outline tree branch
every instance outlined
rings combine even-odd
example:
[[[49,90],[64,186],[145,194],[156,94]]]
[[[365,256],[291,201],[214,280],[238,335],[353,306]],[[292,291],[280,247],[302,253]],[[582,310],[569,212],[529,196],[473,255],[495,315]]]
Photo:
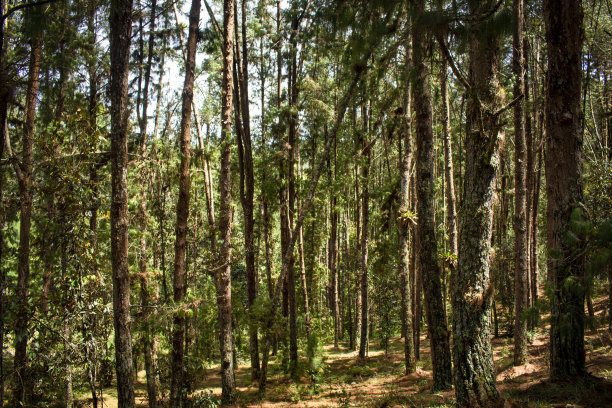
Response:
[[[452,57],[444,40],[440,34],[436,33],[435,32],[435,36],[443,55],[446,59],[454,74],[457,79],[466,89],[469,93],[471,90],[471,86],[465,77],[465,76],[459,69],[456,65]]]
[[[1,16],[1,20],[2,22],[11,15],[15,12],[17,11],[25,8],[38,6],[47,4],[55,2],[57,0],[42,0],[32,3],[25,3],[14,6],[8,9],[6,13],[5,13]]]
[[[494,116],[498,116],[507,110],[512,107],[520,100],[524,97],[524,94],[521,94],[519,95],[506,105],[504,106],[494,113]]]
[[[217,35],[219,40],[222,41],[223,37],[222,31],[210,6],[207,0],[204,0],[204,3],[215,31]]]

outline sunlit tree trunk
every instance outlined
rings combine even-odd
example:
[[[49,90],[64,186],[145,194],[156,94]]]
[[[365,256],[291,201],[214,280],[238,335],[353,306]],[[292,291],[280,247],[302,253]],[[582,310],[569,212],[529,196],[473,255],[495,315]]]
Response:
[[[529,259],[527,225],[526,177],[525,122],[524,96],[525,92],[524,73],[523,12],[523,0],[514,0],[513,5],[516,22],[513,35],[513,70],[515,79],[514,92],[514,98],[519,98],[514,105],[514,142],[515,148],[514,167],[515,189],[515,216],[514,220],[515,246],[514,250],[515,260],[515,310],[514,333],[514,366],[525,364],[527,358],[526,341],[527,327],[523,312],[528,305],[529,285]]]
[[[459,255],[453,293],[453,345],[455,392],[458,407],[489,406],[499,404],[499,394],[496,387],[491,340],[490,314],[493,289],[490,279],[490,266],[494,189],[499,163],[499,150],[503,137],[501,133],[501,118],[497,112],[501,107],[503,99],[497,75],[499,63],[499,40],[494,30],[484,30],[485,25],[490,23],[475,18],[469,25],[469,77],[467,81],[470,95],[467,99],[467,131],[465,143],[466,157],[462,207],[459,234]],[[494,0],[470,4],[470,14],[476,16],[494,7]]]
[[[221,359],[221,382],[222,394],[221,401],[223,405],[232,405],[236,399],[236,388],[234,376],[231,306],[231,220],[232,216],[231,197],[231,146],[233,82],[234,34],[234,0],[224,0],[223,14],[224,18],[223,45],[223,52],[221,132],[221,160],[219,184],[219,198],[220,202],[218,223],[220,244],[221,243],[218,260],[219,264],[216,274],[216,284],[219,326],[219,335]]]
[[[416,370],[416,365],[414,352],[412,300],[410,272],[410,221],[406,216],[409,209],[410,199],[410,172],[413,159],[411,117],[410,82],[406,80],[403,103],[403,110],[404,118],[402,129],[403,154],[401,164],[400,199],[399,211],[400,221],[399,235],[400,257],[400,271],[402,298],[402,313],[404,332],[404,351],[406,374],[410,374]],[[412,68],[410,39],[407,39],[405,49],[406,54],[405,69],[406,77]]]

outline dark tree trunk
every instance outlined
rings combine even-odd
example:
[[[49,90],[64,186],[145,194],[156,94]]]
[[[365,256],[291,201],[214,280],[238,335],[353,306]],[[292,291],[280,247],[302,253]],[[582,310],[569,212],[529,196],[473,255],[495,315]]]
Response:
[[[189,18],[189,31],[187,43],[187,54],[185,64],[185,76],[182,103],[180,137],[181,159],[179,167],[179,195],[176,209],[177,213],[173,287],[173,295],[175,304],[181,309],[187,287],[185,258],[187,234],[187,223],[189,215],[190,193],[190,172],[189,168],[191,153],[191,124],[196,53],[198,24],[199,25],[201,4],[199,0],[192,0]],[[172,339],[172,377],[170,393],[170,407],[180,407],[182,403],[184,382],[184,358],[185,316],[180,309],[174,316]]]
[[[459,256],[453,292],[453,347],[455,390],[457,405],[461,407],[493,406],[499,403],[500,398],[496,387],[490,334],[491,330],[490,315],[493,290],[489,275],[491,246],[494,189],[499,163],[501,117],[497,112],[503,102],[497,75],[499,60],[499,47],[497,35],[492,30],[484,30],[486,22],[476,18],[469,26],[469,67],[468,92],[474,95],[468,97],[465,151],[470,152],[466,157],[462,206],[459,235]],[[470,3],[470,14],[477,15],[493,8],[493,0],[475,4]]]
[[[22,141],[22,155],[21,162],[14,165],[17,175],[19,187],[20,207],[20,221],[16,296],[17,300],[15,332],[14,377],[14,391],[13,395],[16,408],[26,405],[26,395],[29,384],[29,377],[27,373],[27,353],[29,310],[30,256],[30,236],[32,205],[32,156],[34,137],[34,125],[36,110],[36,100],[39,82],[39,75],[42,53],[43,34],[41,29],[37,29],[30,42],[30,55],[26,102]],[[9,132],[5,125],[5,135]]]
[[[338,327],[340,318],[339,308],[338,287],[337,243],[338,227],[338,215],[336,210],[337,200],[335,196],[332,197],[330,205],[330,214],[331,228],[329,242],[330,251],[329,252],[329,264],[331,284],[331,310],[333,315],[334,327],[334,347],[338,347],[339,333]]]
[[[448,329],[440,278],[440,270],[437,259],[437,244],[435,232],[433,179],[434,175],[434,164],[431,96],[429,90],[429,74],[425,62],[425,54],[427,37],[420,16],[424,10],[424,2],[417,2],[417,18],[413,25],[412,39],[415,80],[413,88],[413,95],[415,114],[416,144],[417,211],[418,217],[417,229],[418,241],[418,260],[423,276],[423,283],[425,298],[425,305],[431,349],[433,369],[433,391],[446,390],[452,388],[452,371]]]
[[[523,313],[528,304],[529,288],[529,260],[527,222],[526,178],[525,123],[524,95],[525,91],[524,75],[523,12],[523,0],[514,0],[513,5],[515,18],[517,22],[513,34],[513,71],[515,79],[514,92],[514,98],[519,98],[514,105],[514,139],[515,149],[514,166],[515,188],[515,217],[514,221],[515,243],[515,310],[514,333],[514,366],[525,364],[527,359],[526,338],[527,325]]]
[[[581,2],[570,0],[553,1],[545,0],[543,6],[548,52],[548,64],[545,125],[547,141],[546,146],[547,235],[548,253],[548,272],[553,295],[551,300],[550,365],[550,378],[559,378],[586,374],[584,340],[584,287],[584,261],[581,254],[585,242],[579,241],[571,245],[566,238],[569,231],[572,217],[580,216],[582,197],[582,115],[580,107],[582,45],[584,36],[582,26],[583,14]]]
[[[361,255],[361,222],[362,210],[361,205],[363,202],[361,199],[360,181],[361,169],[358,161],[355,166],[355,199],[357,207],[355,213],[356,237],[356,244],[358,253]],[[361,266],[361,258],[357,263],[358,268],[356,268],[355,279],[355,289],[356,293],[355,306],[355,329],[354,333],[355,341],[355,349],[359,343],[361,335],[361,306],[362,302],[360,286]],[[362,143],[356,143],[358,153],[360,151]],[[354,123],[355,132],[358,132],[356,123]],[[356,118],[356,108],[353,114]]]
[[[110,74],[111,124],[111,179],[112,185],[111,218],[111,257],[113,276],[113,293],[116,370],[117,375],[118,407],[123,408],[134,407],[134,371],[133,367],[130,304],[130,278],[128,260],[128,213],[127,172],[127,138],[129,111],[128,104],[128,81],[132,18],[132,0],[119,0],[111,2],[110,15],[110,48],[111,70]]]
[[[295,152],[297,144],[298,107],[297,103],[298,99],[297,74],[297,50],[296,37],[298,33],[298,16],[296,15],[292,18],[290,39],[291,47],[291,57],[289,64],[291,68],[289,74],[289,100],[292,112],[289,118],[289,132],[288,136],[289,150],[289,159],[287,171],[288,187],[288,222],[290,234],[295,234],[294,226],[295,202]],[[297,378],[298,374],[297,316],[295,288],[295,265],[293,253],[295,253],[291,247],[291,256],[288,267],[288,277],[287,282],[288,286],[289,320],[289,349],[290,371],[292,378]],[[289,235],[289,240],[296,241]]]
[[[218,310],[220,351],[221,357],[221,379],[222,391],[221,404],[230,405],[236,401],[236,388],[234,376],[231,306],[231,220],[232,216],[231,199],[231,147],[233,80],[234,39],[234,0],[224,0],[223,14],[224,18],[223,50],[222,102],[221,161],[219,187],[220,194],[219,223],[219,236],[221,243],[218,260],[220,264],[216,272],[216,286]]]
[[[368,141],[363,135],[362,140],[362,153],[365,159],[362,169],[361,177],[363,182],[362,189],[362,201],[361,264],[360,288],[361,298],[360,337],[359,358],[364,360],[368,351],[368,259],[369,227],[369,170],[371,158],[371,152],[368,145]],[[368,121],[367,110],[365,103],[362,106],[361,112],[363,123],[363,132],[367,134]]]
[[[328,261],[330,273],[331,300],[330,305],[333,316],[334,332],[334,347],[338,347],[339,333],[339,324],[340,316],[339,309],[338,286],[338,272],[337,255],[338,249],[337,245],[338,237],[338,214],[336,210],[337,200],[335,191],[336,167],[336,144],[334,141],[334,164],[332,170],[331,159],[328,163],[329,175],[331,188],[330,215],[330,223],[329,252],[329,257]]]
[[[524,76],[525,126],[525,140],[526,178],[525,182],[526,188],[526,219],[527,251],[529,256],[527,282],[526,286],[528,291],[527,298],[527,303],[528,307],[535,307],[535,301],[533,297],[532,276],[533,271],[532,250],[532,232],[535,227],[532,223],[533,217],[533,209],[534,205],[533,200],[533,191],[535,186],[534,169],[534,151],[533,126],[532,117],[535,113],[534,104],[530,99],[529,66],[529,43],[527,38],[523,38],[523,55],[524,67],[523,72]],[[533,329],[533,320],[528,320],[528,329]],[[524,20],[526,14],[524,12]]]
[[[242,53],[241,64],[242,70],[239,83],[243,133],[242,140],[244,155],[244,187],[241,196],[244,218],[245,262],[246,266],[248,307],[250,313],[257,297],[257,290],[258,278],[255,266],[254,235],[254,176],[250,124],[248,77],[248,49],[246,19],[247,11],[246,6],[247,0],[242,0],[241,5],[242,29]],[[259,360],[258,325],[255,318],[252,314],[249,318],[249,340],[251,364],[251,375],[253,380],[257,380],[259,376],[260,365]]]

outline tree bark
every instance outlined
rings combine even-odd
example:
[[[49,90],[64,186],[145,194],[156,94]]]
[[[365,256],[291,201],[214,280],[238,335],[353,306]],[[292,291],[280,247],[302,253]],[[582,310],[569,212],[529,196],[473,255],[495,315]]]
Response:
[[[289,131],[288,138],[289,158],[287,171],[288,185],[288,213],[289,239],[292,240],[291,235],[298,231],[294,230],[295,200],[295,152],[297,145],[298,107],[297,103],[298,99],[297,74],[297,38],[299,21],[297,14],[292,18],[290,39],[291,49],[289,80],[289,100],[291,111],[289,118]],[[295,269],[295,261],[293,247],[289,264],[287,284],[288,284],[289,322],[289,349],[290,371],[291,377],[295,379],[298,375],[297,321]]]
[[[446,390],[452,388],[452,371],[448,329],[440,278],[440,270],[437,259],[437,244],[435,232],[434,209],[434,161],[431,96],[429,90],[429,74],[425,61],[425,54],[427,37],[420,17],[424,11],[424,2],[420,1],[416,4],[417,18],[412,27],[412,39],[415,82],[412,90],[414,103],[417,153],[416,161],[417,195],[417,210],[418,260],[423,276],[423,283],[425,298],[425,305],[431,349],[433,369],[433,391]]]
[[[123,408],[134,407],[134,371],[133,367],[130,304],[130,280],[128,260],[128,204],[127,181],[127,137],[129,113],[128,102],[128,81],[132,20],[132,0],[114,0],[110,7],[110,51],[111,67],[110,71],[111,127],[111,179],[112,187],[111,216],[111,259],[113,275],[113,300],[115,339],[115,348],[118,400],[118,407]]]
[[[20,207],[20,221],[16,292],[17,302],[17,311],[15,329],[14,380],[14,396],[15,407],[25,406],[27,389],[29,384],[27,369],[27,352],[29,312],[30,257],[30,237],[32,206],[32,157],[34,138],[34,125],[36,110],[36,99],[38,91],[40,64],[41,66],[43,37],[42,29],[37,29],[30,42],[30,55],[26,102],[22,141],[22,156],[20,164],[14,163],[19,185]],[[9,133],[5,122],[5,135]]]
[[[517,23],[514,29],[513,38],[513,68],[515,80],[513,95],[515,99],[519,97],[514,106],[514,135],[515,149],[514,166],[515,188],[515,216],[514,220],[515,244],[515,305],[514,338],[514,366],[524,365],[527,359],[526,338],[527,325],[523,313],[528,305],[529,285],[529,259],[527,225],[526,174],[526,150],[524,94],[525,94],[524,71],[523,24],[524,13],[523,8],[523,0],[514,0],[513,4],[514,14]]]
[[[189,18],[189,31],[187,43],[187,52],[185,64],[185,76],[182,101],[180,139],[181,157],[179,168],[179,195],[176,209],[177,213],[173,286],[173,296],[175,304],[178,309],[174,315],[172,339],[172,377],[170,395],[170,406],[179,408],[183,399],[184,376],[185,312],[183,303],[187,289],[185,257],[187,240],[187,223],[189,215],[190,195],[190,171],[189,167],[191,155],[191,124],[196,53],[198,24],[199,26],[201,4],[199,0],[192,0]]]
[[[410,98],[411,86],[407,76],[412,68],[411,53],[411,38],[406,41],[405,50],[406,54],[405,69],[406,80],[403,103],[403,125],[402,129],[403,153],[401,164],[400,199],[399,209],[400,215],[399,241],[400,251],[400,272],[402,291],[402,315],[404,331],[404,351],[406,374],[415,373],[416,365],[414,351],[412,300],[410,273],[410,221],[405,218],[410,205],[410,171],[413,159],[411,117],[411,102]]]
[[[553,379],[586,374],[584,340],[584,263],[581,253],[585,244],[580,238],[573,244],[568,242],[567,235],[571,230],[571,219],[580,218],[582,197],[582,113],[580,107],[582,46],[584,35],[582,26],[583,14],[581,2],[566,0],[558,1],[544,0],[543,9],[548,49],[548,64],[545,125],[547,139],[545,163],[546,167],[547,219],[548,272],[553,294],[551,301],[550,362],[550,374]]]
[[[362,211],[361,254],[361,265],[360,288],[361,297],[360,336],[359,359],[365,359],[368,349],[368,253],[369,231],[369,170],[371,158],[371,153],[368,141],[364,135],[362,138],[362,153],[365,159],[362,168]],[[362,106],[361,112],[363,123],[363,131],[366,135],[368,123],[367,118],[367,109],[364,102]]]
[[[456,199],[454,181],[454,173],[450,119],[450,107],[449,105],[447,63],[443,58],[441,72],[441,96],[443,105],[442,112],[442,118],[444,145],[444,153],[446,188],[447,224],[447,228],[449,236],[449,241],[451,253],[458,256],[458,243]],[[456,267],[456,261],[452,260],[449,262],[451,270],[451,287],[452,281]]]
[[[221,378],[222,392],[221,401],[222,405],[232,405],[236,399],[236,388],[234,376],[231,306],[231,220],[232,216],[231,199],[231,141],[232,119],[233,80],[234,46],[234,0],[224,0],[223,14],[224,18],[223,49],[222,94],[222,107],[221,120],[222,124],[221,137],[221,160],[219,186],[219,237],[221,241],[221,247],[219,253],[219,260],[220,264],[216,272],[216,286],[218,310],[220,351],[221,355]]]
[[[457,405],[461,407],[495,406],[501,402],[496,386],[490,332],[490,316],[493,291],[489,276],[490,266],[494,189],[499,163],[499,149],[502,141],[500,116],[497,112],[503,102],[497,75],[499,60],[499,45],[497,35],[492,31],[484,29],[484,25],[489,23],[480,19],[476,19],[469,23],[469,81],[465,150],[471,153],[466,156],[462,208],[459,235],[459,258],[453,293],[453,347],[455,390]],[[477,15],[493,8],[493,1],[470,4],[470,15]]]
[[[242,74],[239,79],[243,135],[241,139],[244,153],[244,163],[243,167],[244,175],[244,186],[241,192],[241,201],[244,217],[245,258],[247,281],[247,294],[248,308],[251,315],[249,319],[249,341],[251,364],[251,375],[253,380],[257,380],[259,376],[260,365],[259,360],[258,329],[258,324],[251,312],[257,296],[257,288],[258,278],[255,266],[254,235],[254,176],[250,124],[249,97],[248,84],[249,80],[248,67],[248,48],[246,19],[247,13],[246,0],[241,0],[242,31],[242,51],[241,60]]]

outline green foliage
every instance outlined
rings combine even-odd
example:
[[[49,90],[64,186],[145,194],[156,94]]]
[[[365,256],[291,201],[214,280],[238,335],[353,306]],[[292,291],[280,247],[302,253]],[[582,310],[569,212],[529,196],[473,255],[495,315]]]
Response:
[[[351,401],[351,393],[347,392],[345,388],[342,388],[342,391],[336,395],[338,399],[338,403],[337,407],[340,408],[348,408],[352,406]]]
[[[205,390],[194,394],[190,401],[193,408],[213,408],[220,407],[220,399],[215,397],[212,390]]]
[[[306,352],[307,358],[307,370],[306,370],[312,384],[312,392],[316,395],[319,391],[319,384],[321,379],[322,367],[324,360],[322,353],[322,347],[319,343],[317,334],[311,334],[307,340],[307,348]]]

